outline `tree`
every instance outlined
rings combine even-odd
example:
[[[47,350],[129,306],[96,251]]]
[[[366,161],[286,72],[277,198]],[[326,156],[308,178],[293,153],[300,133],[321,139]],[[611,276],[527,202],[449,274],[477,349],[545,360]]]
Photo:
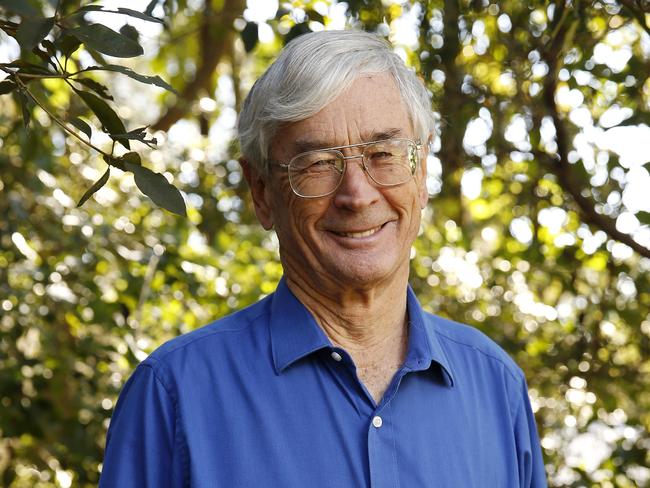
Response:
[[[59,2],[0,0],[0,69],[7,75],[0,83],[0,231],[0,481],[3,486],[93,486],[97,482],[106,427],[119,390],[137,362],[160,343],[247,304],[272,291],[281,274],[275,237],[263,232],[256,222],[236,158],[233,121],[244,94],[285,42],[302,33],[340,23],[388,35],[429,87],[440,123],[428,165],[430,201],[412,261],[412,285],[430,311],[478,326],[505,347],[527,373],[551,486],[641,486],[649,481],[650,381],[650,200],[634,198],[638,185],[650,184],[648,152],[630,155],[606,142],[615,134],[648,133],[650,102],[647,44],[650,40],[647,1],[624,0],[500,2],[439,0],[413,1],[285,2],[267,18],[247,8],[243,0],[159,0],[121,7],[64,0]]]

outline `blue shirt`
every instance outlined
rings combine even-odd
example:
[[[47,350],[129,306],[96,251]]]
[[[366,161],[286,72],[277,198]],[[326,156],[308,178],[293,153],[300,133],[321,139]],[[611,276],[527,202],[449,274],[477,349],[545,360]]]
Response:
[[[480,488],[539,487],[547,486],[536,428],[522,372],[498,346],[475,329],[424,313],[412,291],[408,288],[409,340],[407,357],[378,405],[360,381],[349,354],[333,346],[305,307],[294,296],[282,280],[275,293],[248,308],[166,343],[140,364],[123,389],[110,425],[100,487],[165,487],[278,487],[417,488],[421,487]]]

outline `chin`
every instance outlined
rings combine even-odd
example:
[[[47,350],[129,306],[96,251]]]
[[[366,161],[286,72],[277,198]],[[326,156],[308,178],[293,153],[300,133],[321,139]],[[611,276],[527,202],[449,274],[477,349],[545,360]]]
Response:
[[[382,262],[371,262],[361,259],[351,263],[347,263],[343,260],[338,261],[329,274],[343,286],[350,285],[367,287],[384,281],[391,278],[397,278],[400,267],[393,264]]]

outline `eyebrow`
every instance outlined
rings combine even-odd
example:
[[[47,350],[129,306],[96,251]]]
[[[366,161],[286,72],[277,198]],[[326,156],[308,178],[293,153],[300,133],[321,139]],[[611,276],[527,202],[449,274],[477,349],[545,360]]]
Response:
[[[300,153],[320,149],[343,147],[348,146],[338,146],[330,140],[321,140],[305,138],[298,138],[293,144],[297,152]],[[403,136],[403,130],[398,128],[386,128],[388,129],[374,130],[366,136],[362,137],[362,143],[377,141],[388,139],[398,136]]]

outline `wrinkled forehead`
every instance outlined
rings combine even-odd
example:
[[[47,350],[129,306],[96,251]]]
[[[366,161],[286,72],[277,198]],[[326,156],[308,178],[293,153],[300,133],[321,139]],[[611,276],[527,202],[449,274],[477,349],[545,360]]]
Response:
[[[389,73],[363,74],[356,78],[350,86],[318,112],[302,120],[281,125],[272,140],[269,153],[274,157],[285,157],[310,150],[332,147],[344,146],[398,137],[405,138],[413,138],[413,126],[411,118],[395,81]]]

